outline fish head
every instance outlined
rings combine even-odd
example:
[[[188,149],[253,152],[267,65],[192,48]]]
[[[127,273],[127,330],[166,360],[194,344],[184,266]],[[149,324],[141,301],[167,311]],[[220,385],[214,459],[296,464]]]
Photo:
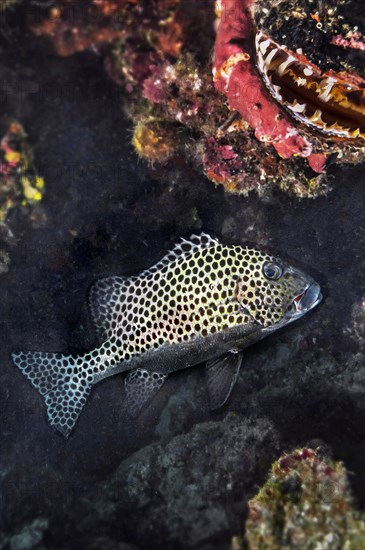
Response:
[[[274,257],[258,251],[251,249],[245,253],[245,264],[241,279],[238,285],[237,298],[254,321],[267,329],[275,330],[301,317],[316,306],[322,299],[320,285],[311,277],[304,272],[287,264],[283,261]]]

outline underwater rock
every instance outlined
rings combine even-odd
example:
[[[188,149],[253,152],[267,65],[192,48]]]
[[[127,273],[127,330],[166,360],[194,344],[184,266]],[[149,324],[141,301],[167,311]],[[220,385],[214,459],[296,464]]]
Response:
[[[341,462],[337,462],[321,457],[320,452],[309,448],[298,449],[291,453],[282,455],[280,459],[274,463],[268,480],[255,497],[248,502],[249,514],[245,526],[245,539],[233,538],[232,549],[248,548],[250,550],[288,550],[294,547],[300,550],[319,548],[323,550],[340,550],[346,548],[353,550],[362,549],[365,538],[365,516],[354,509],[348,483],[346,470]]]
[[[23,128],[19,123],[13,122],[10,125],[6,134],[1,138],[0,145],[0,222],[4,221],[9,211],[16,206],[20,205],[27,208],[35,214],[34,207],[42,200],[44,188],[44,179],[35,172],[32,152],[26,140],[26,134]]]
[[[29,524],[24,526],[21,531],[11,536],[8,541],[8,547],[12,550],[31,550],[37,547],[42,541],[44,532],[48,529],[49,525],[48,520],[41,518],[35,520]]]
[[[90,539],[86,539],[88,538],[82,540],[82,547],[88,550],[140,550],[137,546],[124,542],[119,541],[112,538],[106,537],[93,537]]]
[[[0,275],[7,272],[9,268],[10,262],[10,257],[7,251],[2,249],[0,249]]]
[[[90,497],[81,527],[83,531],[97,525],[100,533],[100,525],[105,529],[115,530],[115,525],[133,543],[152,548],[162,547],[208,549],[210,541],[214,545],[218,540],[227,541],[236,525],[237,511],[242,509],[242,503],[250,485],[250,480],[268,466],[279,446],[278,435],[270,422],[265,419],[243,420],[234,415],[228,415],[223,422],[210,422],[195,426],[190,433],[174,437],[166,444],[153,444],[140,450],[123,461],[109,480],[98,486]],[[144,513],[148,506],[148,514]]]

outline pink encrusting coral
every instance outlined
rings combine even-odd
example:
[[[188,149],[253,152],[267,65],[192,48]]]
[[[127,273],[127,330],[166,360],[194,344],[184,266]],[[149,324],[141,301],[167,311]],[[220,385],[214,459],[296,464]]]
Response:
[[[227,97],[229,108],[238,111],[254,130],[256,137],[259,141],[273,145],[279,155],[287,159],[294,155],[307,158],[308,163],[313,170],[319,173],[323,171],[326,159],[325,155],[313,152],[312,144],[305,136],[301,136],[296,129],[283,115],[276,103],[268,97],[267,92],[251,58],[250,40],[252,35],[253,25],[250,9],[254,4],[254,0],[223,0],[219,3],[218,10],[219,24],[216,38],[213,69],[214,80],[216,89]]]
[[[351,33],[347,36],[338,35],[332,37],[331,42],[332,44],[346,48],[357,49],[361,51],[365,51],[365,43],[362,41],[360,33]]]

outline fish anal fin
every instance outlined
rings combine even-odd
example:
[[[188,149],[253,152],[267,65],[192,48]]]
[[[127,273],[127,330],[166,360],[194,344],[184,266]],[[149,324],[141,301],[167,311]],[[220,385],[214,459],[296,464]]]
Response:
[[[155,395],[159,390],[167,378],[167,375],[156,372],[150,372],[141,368],[132,371],[125,377],[126,406],[129,414],[132,418],[136,418],[143,408]]]
[[[114,307],[116,303],[124,293],[126,288],[125,283],[126,279],[119,276],[102,278],[94,283],[90,290],[89,299],[89,305],[98,336],[102,339],[106,339],[111,335],[113,318],[115,314]]]
[[[242,360],[242,352],[230,351],[224,355],[207,362],[205,371],[210,404],[210,408],[214,410],[224,405],[228,398],[236,382],[239,372]]]

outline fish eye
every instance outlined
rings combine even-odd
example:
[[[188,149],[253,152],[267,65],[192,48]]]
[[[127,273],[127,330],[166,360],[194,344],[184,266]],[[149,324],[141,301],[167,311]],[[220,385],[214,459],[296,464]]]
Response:
[[[283,273],[283,269],[281,265],[274,263],[270,262],[266,262],[263,267],[263,273],[266,278],[270,280],[279,280]]]

